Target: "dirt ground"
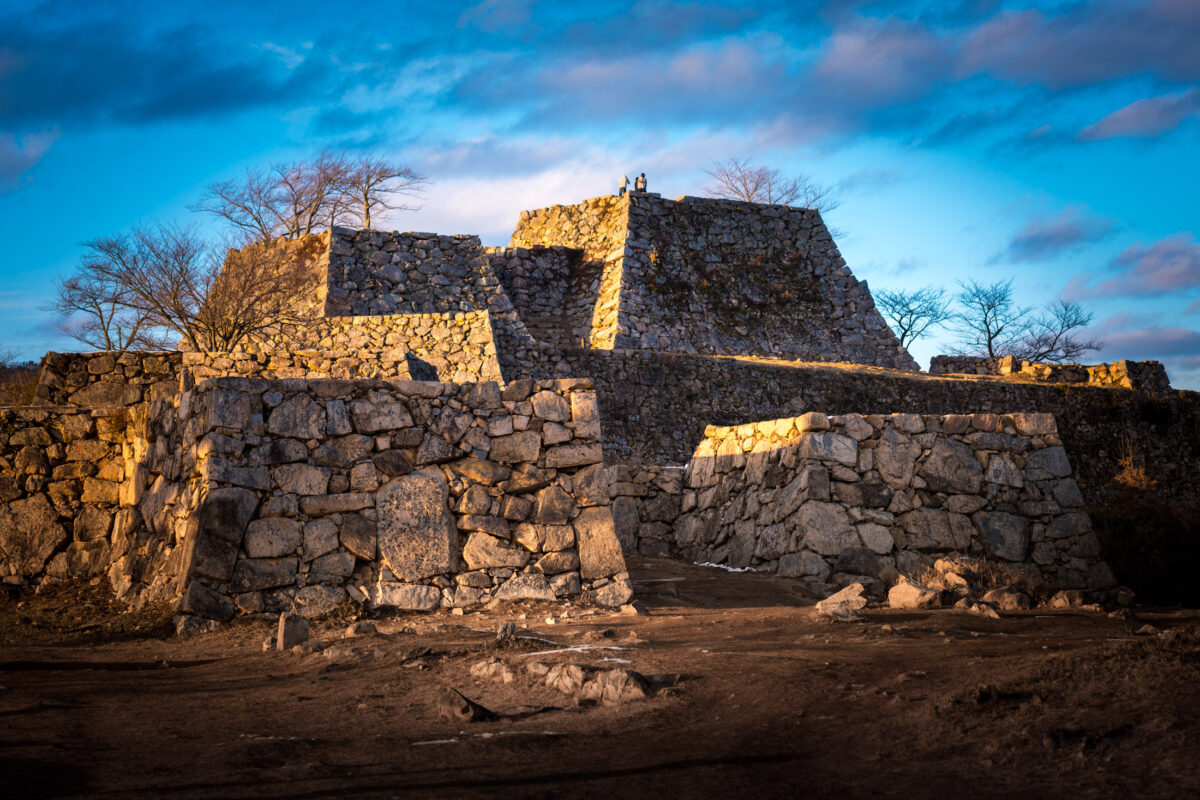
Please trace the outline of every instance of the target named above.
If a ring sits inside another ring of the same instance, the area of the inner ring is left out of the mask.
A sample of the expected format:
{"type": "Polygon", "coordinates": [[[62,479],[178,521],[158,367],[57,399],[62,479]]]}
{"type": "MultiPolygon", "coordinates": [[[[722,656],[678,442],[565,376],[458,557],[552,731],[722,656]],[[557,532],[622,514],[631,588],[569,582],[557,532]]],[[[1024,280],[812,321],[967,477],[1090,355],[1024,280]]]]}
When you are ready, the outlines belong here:
{"type": "Polygon", "coordinates": [[[868,607],[863,623],[821,622],[808,599],[783,578],[726,572],[657,559],[631,559],[632,575],[648,616],[526,603],[457,616],[447,612],[379,619],[379,634],[342,639],[345,619],[313,626],[318,652],[262,652],[262,641],[275,627],[267,620],[244,620],[190,639],[177,639],[160,609],[115,618],[101,587],[84,587],[0,600],[0,797],[240,798],[411,797],[1001,797],[1198,797],[1200,788],[1200,612],[1137,608],[1135,620],[1073,610],[1023,612],[993,620],[951,610],[901,612],[868,607]],[[633,669],[650,679],[652,696],[615,705],[581,702],[544,685],[526,666],[532,662],[633,669]],[[441,687],[452,687],[501,716],[493,721],[467,723],[441,718],[434,698],[441,687]],[[513,676],[511,682],[471,674],[472,665],[496,657],[513,676]],[[510,620],[525,638],[497,648],[494,632],[510,620]]]}

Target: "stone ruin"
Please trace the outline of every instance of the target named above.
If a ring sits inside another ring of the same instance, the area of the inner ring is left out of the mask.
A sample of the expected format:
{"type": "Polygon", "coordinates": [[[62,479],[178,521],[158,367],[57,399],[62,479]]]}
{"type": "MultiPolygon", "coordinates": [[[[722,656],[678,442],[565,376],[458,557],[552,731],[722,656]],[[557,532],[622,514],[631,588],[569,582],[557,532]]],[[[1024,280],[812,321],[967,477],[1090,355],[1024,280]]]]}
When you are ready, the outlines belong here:
{"type": "MultiPolygon", "coordinates": [[[[512,599],[580,598],[615,607],[633,594],[622,552],[672,556],[793,576],[818,593],[927,566],[943,555],[997,558],[1056,587],[1098,590],[1114,584],[1084,509],[1103,484],[1107,445],[1129,431],[1101,415],[1145,396],[1141,386],[1068,395],[1044,385],[923,376],[875,308],[868,287],[850,273],[817,210],[632,192],[522,213],[508,248],[484,248],[477,237],[334,228],[318,235],[320,281],[304,299],[309,319],[287,336],[248,343],[235,352],[51,353],[44,359],[34,405],[0,411],[0,571],[8,582],[103,578],[130,604],[167,600],[186,613],[225,620],[237,613],[295,611],[317,617],[342,603],[424,610],[512,599]]],[[[1189,392],[1163,397],[1188,425],[1198,406],[1189,392]]]]}

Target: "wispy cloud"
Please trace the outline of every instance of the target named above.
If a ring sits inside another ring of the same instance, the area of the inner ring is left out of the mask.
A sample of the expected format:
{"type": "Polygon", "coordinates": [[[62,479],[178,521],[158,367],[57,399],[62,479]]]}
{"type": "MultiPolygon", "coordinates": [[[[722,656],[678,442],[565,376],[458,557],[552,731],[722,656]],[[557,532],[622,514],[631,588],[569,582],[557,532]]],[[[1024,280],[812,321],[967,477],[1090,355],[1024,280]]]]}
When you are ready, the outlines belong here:
{"type": "Polygon", "coordinates": [[[1111,113],[1080,131],[1078,137],[1081,141],[1099,140],[1124,137],[1154,138],[1175,130],[1188,118],[1200,117],[1200,89],[1193,88],[1184,92],[1137,100],[1111,113]]]}
{"type": "Polygon", "coordinates": [[[1109,272],[1114,276],[1096,282],[1095,275],[1083,274],[1074,276],[1064,291],[1065,296],[1076,299],[1111,297],[1141,297],[1160,296],[1200,289],[1200,245],[1190,233],[1182,233],[1147,245],[1139,243],[1130,246],[1110,263],[1109,272]]]}
{"type": "Polygon", "coordinates": [[[10,191],[21,185],[22,179],[31,168],[38,163],[58,136],[58,132],[53,130],[39,133],[30,133],[18,138],[15,134],[0,132],[0,193],[10,191]]]}
{"type": "Polygon", "coordinates": [[[1033,262],[1049,260],[1077,250],[1106,238],[1113,232],[1115,226],[1111,220],[1089,214],[1083,207],[1075,206],[1046,217],[1032,219],[1019,229],[1002,251],[992,258],[993,263],[1001,261],[1018,262],[1033,262]]]}

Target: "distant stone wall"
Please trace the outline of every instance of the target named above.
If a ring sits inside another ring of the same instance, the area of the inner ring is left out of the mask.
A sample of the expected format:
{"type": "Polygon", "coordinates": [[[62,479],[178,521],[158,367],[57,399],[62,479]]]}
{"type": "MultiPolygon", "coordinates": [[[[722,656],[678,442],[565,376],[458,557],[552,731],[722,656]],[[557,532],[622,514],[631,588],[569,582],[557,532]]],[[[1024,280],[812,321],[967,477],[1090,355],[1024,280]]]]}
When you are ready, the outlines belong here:
{"type": "Polygon", "coordinates": [[[510,241],[510,248],[525,248],[561,246],[578,249],[583,252],[569,290],[575,295],[571,303],[573,308],[571,320],[570,340],[573,345],[577,337],[586,341],[588,347],[610,349],[627,344],[619,336],[627,332],[621,314],[623,263],[627,250],[630,195],[624,197],[606,196],[588,199],[574,205],[558,205],[543,209],[522,212],[510,241]]]}
{"type": "Polygon", "coordinates": [[[844,585],[862,577],[879,578],[888,568],[910,575],[940,556],[967,555],[993,558],[1051,587],[1104,589],[1116,583],[1105,564],[1053,417],[1048,414],[986,414],[938,416],[910,414],[829,416],[811,411],[799,417],[709,430],[688,464],[680,514],[674,522],[671,552],[692,560],[773,572],[822,584],[844,585]]]}
{"type": "Polygon", "coordinates": [[[410,609],[473,605],[495,597],[548,599],[584,593],[600,602],[621,603],[630,595],[605,486],[596,398],[586,381],[493,383],[460,385],[422,382],[330,381],[269,381],[226,379],[202,383],[190,397],[191,423],[170,446],[196,453],[192,470],[204,480],[205,496],[190,516],[201,521],[189,529],[190,577],[204,588],[187,590],[204,601],[190,610],[211,616],[231,615],[234,609],[331,608],[344,599],[410,609]]]}
{"type": "Polygon", "coordinates": [[[960,374],[1006,376],[1048,383],[1071,383],[1106,387],[1135,389],[1153,392],[1168,392],[1172,389],[1162,362],[1121,360],[1093,365],[1070,363],[1038,363],[1010,356],[994,358],[946,355],[938,355],[931,360],[929,374],[960,374]]]}
{"type": "Polygon", "coordinates": [[[584,337],[589,347],[604,349],[640,349],[830,361],[849,361],[907,369],[918,368],[876,310],[867,287],[852,276],[816,210],[687,197],[672,202],[654,194],[631,193],[623,197],[594,198],[574,206],[559,206],[523,213],[511,241],[511,246],[562,245],[582,248],[582,279],[569,290],[592,306],[590,334],[580,338],[581,324],[573,319],[572,342],[584,337]]]}
{"type": "Polygon", "coordinates": [[[125,407],[164,396],[178,391],[182,353],[176,351],[136,352],[100,351],[87,353],[46,353],[41,364],[35,400],[38,405],[70,405],[91,408],[125,407]]]}
{"type": "Polygon", "coordinates": [[[529,333],[537,340],[558,347],[580,346],[589,339],[592,319],[591,284],[595,277],[594,270],[584,266],[582,250],[564,247],[539,247],[486,248],[491,264],[529,333]]]}
{"type": "Polygon", "coordinates": [[[622,310],[628,321],[630,346],[725,355],[747,355],[818,361],[843,361],[917,370],[917,366],[876,309],[867,286],[853,277],[817,210],[690,197],[672,201],[645,194],[632,194],[630,204],[628,254],[624,261],[622,310]]]}

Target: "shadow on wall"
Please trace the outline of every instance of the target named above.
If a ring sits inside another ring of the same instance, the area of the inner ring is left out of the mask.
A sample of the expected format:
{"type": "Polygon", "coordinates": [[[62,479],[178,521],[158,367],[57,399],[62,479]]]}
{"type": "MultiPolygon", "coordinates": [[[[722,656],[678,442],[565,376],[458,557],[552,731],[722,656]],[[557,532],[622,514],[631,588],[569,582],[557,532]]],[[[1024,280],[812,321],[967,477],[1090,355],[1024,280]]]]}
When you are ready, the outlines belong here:
{"type": "Polygon", "coordinates": [[[436,367],[428,362],[410,353],[406,353],[405,357],[409,371],[412,380],[423,381],[437,382],[439,379],[436,367]]]}

